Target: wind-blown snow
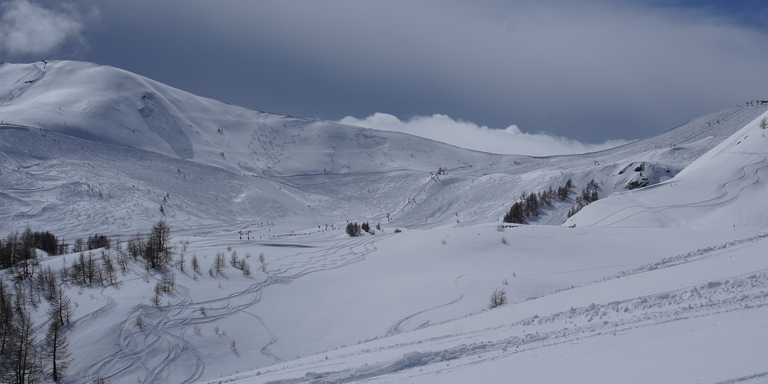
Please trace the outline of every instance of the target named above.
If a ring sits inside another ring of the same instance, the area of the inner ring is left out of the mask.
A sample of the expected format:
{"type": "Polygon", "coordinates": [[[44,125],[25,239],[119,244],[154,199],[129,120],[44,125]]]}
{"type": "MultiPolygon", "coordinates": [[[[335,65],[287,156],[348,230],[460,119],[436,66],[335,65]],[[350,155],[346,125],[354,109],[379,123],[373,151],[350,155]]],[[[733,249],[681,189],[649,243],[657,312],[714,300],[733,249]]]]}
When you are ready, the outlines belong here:
{"type": "MultiPolygon", "coordinates": [[[[72,240],[98,233],[124,239],[164,218],[171,225],[177,264],[163,271],[146,271],[140,262],[132,262],[120,276],[121,288],[67,285],[66,292],[76,305],[73,325],[67,331],[74,357],[66,383],[90,382],[100,376],[114,383],[199,382],[281,383],[390,382],[747,382],[768,379],[763,357],[768,350],[764,337],[768,260],[764,257],[766,218],[763,178],[768,142],[758,125],[768,107],[733,108],[703,116],[659,135],[600,152],[566,156],[536,157],[479,152],[405,134],[253,111],[192,95],[118,69],[86,63],[0,64],[0,234],[30,226],[72,240]],[[545,208],[526,225],[498,227],[500,218],[521,193],[561,186],[569,178],[576,184],[568,199],[545,208]],[[250,277],[230,266],[212,277],[207,271],[217,250],[246,259],[254,272],[250,277]],[[593,178],[602,197],[562,224],[576,194],[593,178]],[[156,307],[150,305],[154,283],[175,268],[177,287],[156,307]],[[382,223],[376,234],[351,238],[343,232],[348,221],[382,223]],[[493,289],[505,289],[511,303],[489,311],[486,307],[493,289]],[[192,254],[200,260],[200,271],[189,269],[192,254]],[[630,182],[648,183],[648,187],[627,191],[630,182]],[[185,253],[186,271],[178,270],[180,254],[185,253]]],[[[78,255],[41,256],[41,265],[62,268],[78,255]]],[[[28,308],[39,328],[46,320],[44,301],[28,308]]]]}
{"type": "Polygon", "coordinates": [[[610,140],[600,144],[587,144],[571,139],[544,134],[536,134],[524,133],[515,125],[511,125],[503,129],[493,129],[470,122],[453,119],[446,115],[436,114],[429,116],[415,116],[404,122],[392,115],[384,113],[376,113],[363,119],[359,119],[349,116],[342,119],[339,123],[395,132],[401,132],[465,148],[487,152],[503,154],[519,154],[531,156],[544,156],[594,152],[626,144],[627,140],[610,140]]]}

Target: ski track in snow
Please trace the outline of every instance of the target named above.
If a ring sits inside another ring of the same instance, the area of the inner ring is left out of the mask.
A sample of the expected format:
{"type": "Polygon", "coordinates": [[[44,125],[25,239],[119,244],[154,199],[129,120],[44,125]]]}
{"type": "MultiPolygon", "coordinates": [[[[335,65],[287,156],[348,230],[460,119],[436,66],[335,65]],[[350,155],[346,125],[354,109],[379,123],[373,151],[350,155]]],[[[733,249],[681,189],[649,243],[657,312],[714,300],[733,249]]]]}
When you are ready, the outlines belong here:
{"type": "Polygon", "coordinates": [[[267,330],[271,337],[271,340],[260,349],[260,353],[261,353],[272,358],[277,362],[285,361],[273,353],[269,349],[270,346],[278,342],[279,340],[275,334],[268,328],[261,317],[252,313],[247,311],[242,311],[256,318],[259,323],[267,330]]]}
{"type": "MultiPolygon", "coordinates": [[[[721,191],[719,195],[708,199],[690,203],[660,206],[628,206],[614,212],[591,224],[587,225],[593,227],[615,216],[618,216],[628,210],[641,209],[641,211],[633,213],[615,221],[602,225],[608,227],[619,223],[635,216],[649,212],[655,213],[675,209],[708,207],[725,204],[738,198],[742,191],[747,188],[763,181],[760,172],[768,167],[768,165],[757,167],[760,164],[764,163],[767,158],[761,154],[752,154],[760,156],[760,160],[742,167],[741,174],[737,177],[718,186],[721,191]],[[747,184],[741,185],[735,193],[729,190],[728,186],[737,182],[752,174],[754,175],[754,179],[750,180],[747,184]],[[756,167],[752,172],[748,169],[756,167]]],[[[661,188],[674,183],[672,180],[645,188],[661,188]]]]}
{"type": "Polygon", "coordinates": [[[735,384],[740,383],[761,382],[765,382],[766,378],[768,378],[768,372],[764,372],[756,374],[742,377],[741,377],[725,381],[720,381],[715,384],[735,384]]]}
{"type": "MultiPolygon", "coordinates": [[[[300,253],[273,260],[269,264],[278,264],[279,268],[268,272],[265,280],[251,285],[246,289],[220,298],[192,302],[187,288],[177,284],[174,292],[182,295],[175,304],[156,307],[143,304],[134,307],[126,319],[116,326],[114,344],[117,350],[86,368],[72,375],[68,382],[93,382],[99,377],[112,380],[138,375],[144,384],[170,382],[166,373],[180,360],[192,361],[193,369],[179,383],[189,383],[197,381],[205,370],[204,356],[186,338],[186,329],[201,324],[214,322],[242,312],[254,317],[271,336],[271,340],[261,348],[261,353],[271,357],[277,362],[284,361],[268,349],[279,340],[259,316],[250,311],[261,299],[264,288],[270,285],[288,283],[309,274],[340,268],[364,260],[365,256],[376,250],[375,242],[387,238],[391,235],[357,238],[336,242],[329,248],[310,253],[300,253]],[[290,257],[302,260],[279,263],[290,257]],[[204,316],[199,309],[202,305],[208,308],[204,316]],[[136,325],[136,318],[141,318],[142,327],[136,325]]],[[[111,300],[106,306],[76,321],[75,326],[80,326],[102,315],[117,305],[111,300]]]]}
{"type": "MultiPolygon", "coordinates": [[[[466,274],[461,275],[455,279],[455,284],[458,294],[457,298],[447,303],[417,312],[401,319],[396,322],[390,327],[386,333],[386,336],[390,336],[396,334],[401,333],[402,331],[401,327],[407,322],[414,317],[423,313],[436,309],[448,306],[456,303],[462,299],[464,295],[460,288],[459,283],[459,279],[464,276],[466,276],[466,274]]],[[[429,321],[426,323],[419,326],[422,327],[428,325],[429,321]]]]}
{"type": "MultiPolygon", "coordinates": [[[[408,378],[416,378],[423,374],[413,368],[435,366],[429,374],[459,370],[463,367],[511,357],[516,354],[597,337],[608,337],[662,324],[701,318],[726,313],[768,308],[768,270],[761,270],[741,276],[699,284],[690,287],[628,299],[574,308],[543,317],[535,316],[504,326],[466,333],[449,335],[360,351],[349,355],[337,355],[335,359],[371,354],[391,349],[398,350],[411,350],[400,357],[382,362],[334,371],[308,372],[301,377],[264,381],[268,384],[327,383],[343,383],[363,381],[408,370],[408,378]],[[453,340],[454,347],[438,350],[421,352],[413,350],[431,342],[446,343],[446,339],[453,340]],[[524,336],[513,336],[485,342],[460,343],[464,340],[483,338],[492,339],[495,335],[520,333],[523,329],[524,336]],[[535,327],[536,333],[524,332],[525,327],[535,327]],[[448,367],[436,366],[442,362],[449,362],[448,367]]],[[[764,235],[738,242],[732,242],[683,255],[675,259],[689,258],[693,254],[700,255],[735,246],[762,240],[768,235],[764,235]]],[[[226,379],[208,382],[219,384],[255,378],[272,371],[235,375],[226,379]]],[[[743,383],[763,380],[768,374],[764,372],[721,382],[722,383],[743,383]]],[[[630,273],[615,275],[614,280],[636,274],[674,266],[680,263],[667,262],[658,264],[655,268],[646,268],[630,273]]]]}
{"type": "MultiPolygon", "coordinates": [[[[429,367],[434,372],[450,372],[531,351],[545,352],[548,347],[636,331],[664,324],[734,312],[751,315],[768,307],[768,269],[646,295],[567,309],[566,305],[530,318],[470,332],[455,330],[418,340],[435,327],[473,317],[464,312],[439,323],[407,327],[419,315],[452,305],[466,306],[473,289],[454,280],[458,296],[450,302],[411,313],[403,311],[375,327],[386,335],[359,344],[380,343],[370,351],[331,345],[339,355],[328,361],[314,354],[291,366],[289,352],[273,353],[280,340],[259,309],[265,287],[290,283],[309,274],[342,268],[362,261],[392,234],[339,239],[319,229],[352,220],[391,221],[405,230],[440,230],[446,226],[493,225],[523,191],[537,192],[572,179],[577,190],[592,178],[599,183],[601,196],[624,191],[629,181],[650,180],[649,191],[670,186],[679,172],[767,111],[765,106],[731,108],[694,119],[661,134],[601,152],[564,156],[534,157],[480,153],[406,135],[248,110],[197,97],[127,72],[93,64],[55,61],[47,65],[0,64],[0,106],[4,122],[0,130],[0,232],[6,233],[26,225],[45,229],[72,239],[98,233],[125,238],[162,218],[171,222],[175,231],[206,238],[207,247],[221,246],[239,230],[253,229],[253,239],[272,239],[261,246],[297,246],[296,252],[274,258],[235,291],[194,300],[191,290],[180,284],[166,298],[174,302],[156,307],[124,302],[100,292],[107,302],[73,321],[69,328],[81,335],[106,320],[110,338],[97,339],[99,356],[86,362],[77,361],[65,383],[93,382],[99,377],[117,382],[192,383],[204,377],[208,360],[187,335],[189,328],[246,315],[263,337],[249,346],[273,362],[266,373],[282,375],[271,383],[334,383],[424,376],[414,368],[429,367]],[[389,352],[386,361],[362,365],[362,361],[378,352],[389,352]],[[428,177],[439,167],[448,170],[450,176],[428,177]],[[186,137],[190,143],[167,145],[173,137],[186,137]],[[147,112],[141,118],[137,102],[147,112]]],[[[643,206],[645,200],[607,215],[590,226],[615,226],[642,213],[697,213],[704,208],[730,205],[765,181],[766,153],[735,151],[735,145],[722,153],[745,156],[739,167],[722,160],[729,173],[710,186],[699,180],[694,184],[709,192],[683,204],[643,206]]],[[[524,302],[611,281],[623,283],[656,270],[715,260],[723,251],[763,245],[768,233],[684,253],[570,288],[558,289],[524,302]]],[[[543,215],[528,223],[559,224],[574,201],[570,198],[543,209],[543,215]]],[[[768,374],[760,368],[721,383],[764,382],[768,374]]],[[[612,261],[593,268],[527,275],[555,275],[623,266],[612,261]]],[[[262,372],[249,372],[213,381],[218,383],[258,377],[262,372]]],[[[444,282],[465,271],[463,267],[440,277],[444,282]]],[[[74,344],[97,345],[85,335],[74,344]]],[[[702,246],[691,240],[690,249],[702,246]]]]}
{"type": "Polygon", "coordinates": [[[80,327],[85,327],[90,323],[105,315],[108,312],[116,308],[117,304],[112,297],[105,295],[101,295],[106,298],[108,302],[100,308],[72,322],[69,326],[73,330],[80,327]]]}
{"type": "MultiPolygon", "coordinates": [[[[704,133],[715,129],[718,125],[711,125],[703,129],[698,132],[694,133],[687,137],[683,138],[678,141],[671,144],[672,148],[673,147],[677,146],[687,141],[691,141],[693,138],[698,136],[704,133]]],[[[740,107],[733,112],[722,119],[719,119],[720,123],[722,123],[728,120],[745,110],[745,107],[740,107]]]]}

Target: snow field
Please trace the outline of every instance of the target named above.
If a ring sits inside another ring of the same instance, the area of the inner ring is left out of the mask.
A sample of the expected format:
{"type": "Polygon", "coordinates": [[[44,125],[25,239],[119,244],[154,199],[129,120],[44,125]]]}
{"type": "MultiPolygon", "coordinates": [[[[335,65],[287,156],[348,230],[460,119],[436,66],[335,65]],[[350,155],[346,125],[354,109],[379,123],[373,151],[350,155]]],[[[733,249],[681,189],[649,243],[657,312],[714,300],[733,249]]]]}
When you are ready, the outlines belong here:
{"type": "MultiPolygon", "coordinates": [[[[628,182],[642,177],[630,169],[639,164],[650,171],[642,173],[653,184],[673,175],[766,111],[766,106],[732,108],[698,118],[658,135],[598,153],[537,158],[476,152],[412,136],[249,110],[196,96],[119,69],[80,62],[52,61],[44,68],[38,64],[3,64],[0,68],[0,115],[4,122],[36,128],[25,133],[17,127],[2,126],[0,165],[3,187],[0,203],[4,217],[37,227],[56,225],[75,236],[87,236],[95,229],[115,236],[146,229],[163,216],[176,228],[209,228],[268,222],[286,225],[279,232],[294,231],[312,221],[315,226],[357,220],[386,221],[388,212],[395,226],[429,228],[452,224],[457,226],[481,224],[500,218],[521,193],[561,186],[570,177],[576,186],[575,194],[593,178],[601,185],[600,197],[623,190],[628,182]],[[439,166],[448,171],[448,175],[432,179],[439,166]],[[158,211],[161,204],[170,211],[164,216],[158,211]],[[171,193],[170,201],[163,201],[164,194],[171,193]]],[[[574,201],[567,201],[543,211],[544,215],[531,220],[539,224],[561,224],[574,201]]]]}
{"type": "Polygon", "coordinates": [[[765,174],[768,167],[768,142],[765,137],[765,131],[758,127],[762,118],[768,117],[768,113],[764,113],[689,166],[672,179],[637,191],[615,194],[592,205],[567,221],[564,225],[626,227],[658,227],[685,226],[696,228],[731,230],[738,228],[762,230],[768,227],[768,213],[764,204],[765,174]]]}
{"type": "Polygon", "coordinates": [[[276,365],[263,369],[219,382],[322,382],[355,381],[373,377],[373,382],[501,382],[511,378],[527,381],[548,382],[569,381],[614,382],[618,381],[641,382],[672,379],[677,382],[719,382],[755,375],[765,377],[763,359],[757,356],[768,347],[765,339],[765,308],[768,298],[765,288],[768,278],[767,263],[763,253],[765,238],[761,237],[741,244],[702,254],[684,263],[586,285],[426,328],[276,365]]]}
{"type": "MultiPolygon", "coordinates": [[[[675,256],[694,241],[715,246],[722,243],[745,247],[753,243],[750,233],[716,232],[705,234],[688,230],[648,230],[649,247],[626,247],[637,236],[622,230],[523,226],[498,232],[494,225],[407,231],[400,233],[331,240],[318,239],[283,244],[235,241],[214,236],[190,238],[185,258],[188,272],[176,271],[176,290],[162,296],[162,306],[156,309],[149,304],[159,273],[147,274],[137,265],[121,278],[121,289],[72,287],[67,292],[76,304],[75,323],[70,335],[74,355],[79,356],[70,368],[72,380],[86,380],[100,373],[114,382],[208,380],[237,371],[264,370],[272,364],[314,354],[338,353],[369,339],[363,345],[411,345],[422,339],[444,339],[446,335],[463,335],[461,340],[483,330],[518,322],[535,315],[544,317],[569,308],[632,298],[634,293],[616,297],[623,289],[599,287],[612,281],[568,290],[533,300],[525,300],[555,290],[584,284],[640,265],[659,261],[659,255],[675,256]],[[243,259],[248,252],[253,275],[249,278],[230,266],[217,278],[207,275],[215,252],[221,250],[229,257],[228,244],[243,259]],[[496,288],[505,288],[513,305],[490,311],[485,310],[491,293],[496,288]],[[605,246],[575,255],[561,251],[565,248],[586,249],[597,239],[605,246]],[[194,281],[189,264],[194,253],[202,267],[194,281]],[[265,253],[267,274],[259,269],[258,254],[265,253]],[[145,326],[138,328],[134,322],[140,315],[145,326]],[[237,354],[231,348],[232,339],[237,343],[237,354]],[[510,245],[502,245],[501,237],[507,238],[510,245]],[[543,308],[538,302],[553,302],[543,308]]],[[[50,257],[43,265],[61,266],[64,258],[71,261],[74,255],[50,257]]],[[[654,281],[660,292],[685,285],[662,287],[654,281]]],[[[44,321],[44,309],[37,310],[39,324],[44,321]]],[[[632,275],[618,279],[626,286],[632,275]]],[[[406,352],[399,348],[392,359],[406,352]]],[[[720,264],[710,270],[726,270],[720,264]]],[[[647,284],[639,280],[637,290],[647,284]]],[[[456,346],[449,340],[446,349],[456,346]]]]}
{"type": "MultiPolygon", "coordinates": [[[[71,240],[97,233],[125,239],[164,218],[170,224],[178,259],[182,239],[188,240],[185,273],[175,269],[176,286],[156,308],[149,303],[162,272],[147,272],[136,262],[120,278],[121,288],[68,286],[67,294],[76,306],[74,322],[68,331],[73,357],[68,383],[90,382],[100,375],[115,383],[241,382],[245,383],[402,382],[759,382],[768,378],[765,367],[768,266],[765,257],[766,210],[764,184],[768,140],[758,125],[768,107],[731,108],[692,120],[661,134],[598,153],[537,158],[476,152],[412,136],[249,110],[198,97],[116,68],[56,60],[43,68],[36,64],[1,64],[0,72],[0,234],[30,226],[71,240]],[[567,199],[545,208],[526,225],[497,230],[498,221],[521,194],[561,186],[570,178],[576,186],[567,199]],[[251,277],[229,266],[214,277],[207,274],[217,250],[230,257],[229,245],[243,258],[250,253],[251,277]],[[577,194],[593,178],[600,186],[600,198],[561,226],[577,194]],[[375,236],[347,237],[343,227],[353,221],[383,224],[375,236]],[[506,289],[510,304],[488,311],[489,296],[496,289],[506,289]],[[649,187],[626,192],[630,181],[649,181],[649,187]],[[190,271],[191,255],[198,256],[200,271],[190,271]],[[263,268],[257,257],[263,252],[266,258],[263,268]]],[[[45,302],[31,309],[38,330],[45,328],[45,302]]],[[[58,268],[77,255],[46,257],[42,264],[58,268]]]]}

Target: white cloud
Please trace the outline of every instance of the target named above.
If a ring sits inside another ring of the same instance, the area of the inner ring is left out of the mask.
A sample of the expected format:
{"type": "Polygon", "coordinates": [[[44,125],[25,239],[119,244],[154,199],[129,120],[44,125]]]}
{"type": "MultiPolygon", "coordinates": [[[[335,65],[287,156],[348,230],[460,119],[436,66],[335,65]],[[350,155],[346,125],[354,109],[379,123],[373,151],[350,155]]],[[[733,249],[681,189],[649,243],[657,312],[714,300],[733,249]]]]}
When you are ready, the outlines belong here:
{"type": "Polygon", "coordinates": [[[82,25],[79,15],[70,8],[70,12],[62,12],[44,8],[27,0],[14,0],[3,5],[4,11],[0,28],[0,47],[6,52],[13,55],[36,54],[42,54],[57,48],[69,38],[82,38],[80,32],[82,25]]]}
{"type": "Polygon", "coordinates": [[[430,116],[417,116],[403,122],[395,116],[384,113],[376,113],[363,119],[348,116],[342,119],[339,123],[388,131],[407,133],[460,147],[486,152],[502,154],[515,154],[535,156],[545,156],[567,154],[586,153],[611,148],[628,142],[624,140],[612,140],[599,144],[582,143],[572,139],[544,134],[531,134],[522,132],[516,125],[511,125],[504,129],[493,129],[486,126],[480,126],[472,122],[453,119],[447,115],[437,114],[430,116]]]}

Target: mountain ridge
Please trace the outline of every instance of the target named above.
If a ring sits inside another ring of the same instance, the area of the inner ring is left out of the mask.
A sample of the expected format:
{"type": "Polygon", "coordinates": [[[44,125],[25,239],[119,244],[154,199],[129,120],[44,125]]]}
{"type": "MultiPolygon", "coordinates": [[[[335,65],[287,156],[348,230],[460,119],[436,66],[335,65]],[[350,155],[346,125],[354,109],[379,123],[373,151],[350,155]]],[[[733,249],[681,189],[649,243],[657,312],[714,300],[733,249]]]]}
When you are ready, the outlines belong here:
{"type": "MultiPolygon", "coordinates": [[[[0,114],[4,122],[24,125],[56,135],[86,140],[93,162],[107,162],[115,171],[136,175],[141,172],[130,164],[111,161],[109,147],[96,150],[102,144],[116,145],[136,152],[130,156],[160,155],[147,168],[163,168],[167,162],[180,178],[205,179],[205,166],[217,167],[230,174],[230,181],[217,181],[195,187],[205,193],[191,192],[188,187],[163,188],[168,174],[138,190],[137,181],[92,174],[92,168],[84,166],[57,182],[64,187],[77,179],[102,181],[126,196],[118,205],[129,206],[134,199],[145,205],[139,217],[113,213],[115,221],[139,219],[138,231],[161,217],[177,220],[158,211],[164,204],[184,217],[207,211],[210,198],[239,209],[217,209],[232,218],[218,220],[225,228],[241,222],[270,222],[294,212],[294,220],[284,230],[317,226],[363,220],[387,222],[397,226],[458,226],[498,221],[523,192],[535,192],[562,185],[572,178],[577,191],[594,178],[600,186],[600,198],[625,189],[632,182],[650,185],[667,180],[767,109],[766,107],[732,108],[699,117],[668,131],[612,149],[585,154],[541,157],[502,155],[469,150],[410,135],[255,111],[200,97],[120,69],[88,63],[51,60],[42,69],[40,64],[2,64],[0,70],[0,114]],[[277,190],[267,208],[244,207],[237,196],[258,196],[247,191],[277,190]],[[159,190],[188,202],[176,207],[160,198],[159,190]],[[439,167],[447,171],[447,175],[436,175],[439,167]],[[227,190],[216,197],[215,188],[227,190]],[[633,172],[637,168],[648,168],[648,172],[633,172]],[[239,176],[245,181],[232,184],[239,176]]],[[[7,197],[3,217],[42,228],[55,212],[63,216],[63,201],[53,195],[42,198],[7,197]],[[33,212],[23,207],[32,205],[47,207],[33,212]]],[[[531,223],[561,224],[574,201],[570,198],[529,219],[531,223]]],[[[54,166],[88,157],[51,149],[48,153],[36,152],[35,158],[54,166]]],[[[4,174],[18,172],[33,159],[13,159],[1,164],[4,174]]],[[[32,134],[26,140],[14,139],[14,147],[21,149],[36,145],[32,134]]],[[[90,216],[99,213],[85,202],[93,197],[83,196],[83,207],[90,216]]],[[[125,224],[104,229],[116,234],[134,225],[125,224]]],[[[180,218],[177,227],[192,227],[180,218]]],[[[34,179],[34,173],[18,177],[34,179]]],[[[1,231],[13,229],[7,224],[1,231]]]]}
{"type": "MultiPolygon", "coordinates": [[[[20,305],[42,334],[50,306],[39,294],[47,270],[76,308],[66,332],[73,359],[63,382],[163,383],[192,382],[228,383],[377,382],[609,382],[742,382],[765,377],[763,326],[768,306],[768,259],[764,258],[767,220],[763,178],[768,167],[768,141],[758,123],[768,112],[767,107],[731,108],[699,117],[663,133],[606,151],[576,155],[539,157],[482,153],[407,135],[247,110],[202,98],[154,82],[145,88],[137,75],[88,63],[52,62],[41,69],[36,64],[0,66],[0,235],[24,229],[51,231],[67,244],[99,233],[119,241],[143,233],[162,218],[171,228],[169,265],[154,270],[141,255],[131,257],[125,243],[60,255],[36,254],[37,272],[11,285],[20,305]],[[498,226],[501,217],[521,195],[563,185],[569,179],[575,184],[566,199],[543,208],[524,225],[498,226]],[[561,223],[589,182],[601,198],[561,223]],[[344,231],[348,223],[367,221],[378,229],[352,237],[344,231]],[[510,303],[490,309],[488,298],[502,291],[510,303]],[[86,282],[86,263],[99,268],[86,282]]],[[[15,278],[13,267],[0,272],[5,282],[15,278]]]]}

